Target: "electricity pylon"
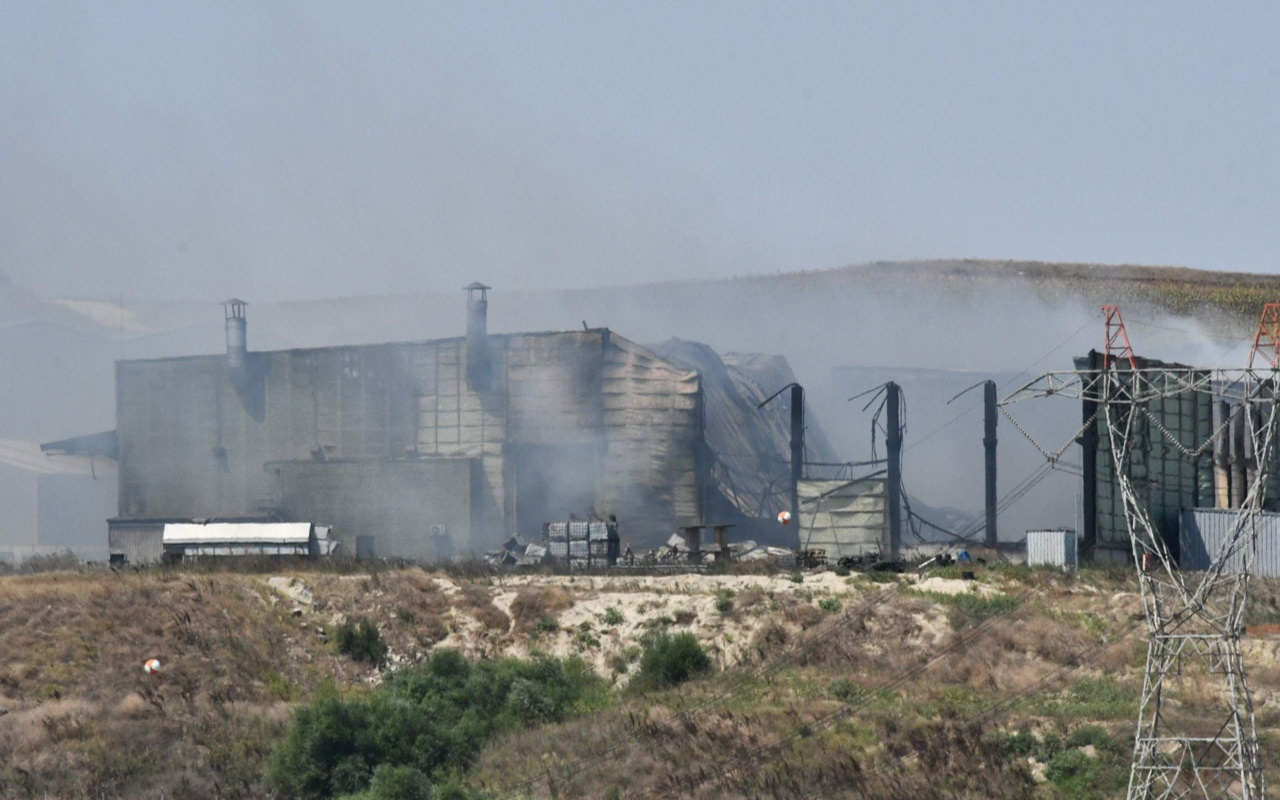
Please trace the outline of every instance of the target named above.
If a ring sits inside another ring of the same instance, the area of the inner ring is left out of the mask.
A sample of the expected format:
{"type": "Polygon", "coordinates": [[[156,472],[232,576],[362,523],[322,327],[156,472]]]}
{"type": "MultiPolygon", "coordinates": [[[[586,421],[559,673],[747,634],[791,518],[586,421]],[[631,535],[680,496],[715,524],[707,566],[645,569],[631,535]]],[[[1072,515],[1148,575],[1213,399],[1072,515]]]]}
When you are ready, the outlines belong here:
{"type": "Polygon", "coordinates": [[[1275,461],[1278,397],[1277,360],[1268,355],[1280,349],[1275,305],[1266,306],[1248,365],[1244,371],[1209,371],[1181,367],[1141,368],[1132,351],[1117,307],[1104,307],[1107,336],[1102,370],[1042,375],[1003,400],[1002,406],[1023,398],[1053,395],[1077,396],[1099,403],[1099,419],[1104,423],[1148,628],[1147,651],[1127,797],[1131,800],[1217,799],[1263,800],[1265,787],[1252,704],[1241,647],[1249,574],[1256,546],[1258,521],[1275,461]],[[1134,482],[1134,459],[1158,432],[1187,457],[1199,458],[1221,431],[1231,429],[1234,415],[1242,417],[1244,435],[1253,454],[1254,469],[1227,536],[1203,573],[1181,571],[1150,514],[1147,484],[1134,482]],[[1168,432],[1150,404],[1198,391],[1236,402],[1236,409],[1210,437],[1193,449],[1168,432]],[[1264,370],[1254,370],[1254,356],[1260,354],[1270,362],[1264,370]],[[1211,697],[1192,694],[1211,686],[1211,697]]]}

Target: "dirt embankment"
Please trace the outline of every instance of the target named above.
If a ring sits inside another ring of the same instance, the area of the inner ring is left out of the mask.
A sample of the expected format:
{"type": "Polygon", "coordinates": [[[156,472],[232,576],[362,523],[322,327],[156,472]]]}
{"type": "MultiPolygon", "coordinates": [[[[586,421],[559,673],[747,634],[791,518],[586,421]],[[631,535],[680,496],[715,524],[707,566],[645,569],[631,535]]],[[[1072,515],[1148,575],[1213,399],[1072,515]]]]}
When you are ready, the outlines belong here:
{"type": "MultiPolygon", "coordinates": [[[[329,692],[361,692],[381,681],[381,671],[337,652],[337,626],[368,617],[389,649],[388,670],[420,661],[438,647],[453,647],[476,659],[541,653],[579,657],[621,691],[638,669],[644,637],[654,631],[691,631],[712,657],[716,676],[678,693],[619,701],[614,707],[549,732],[522,734],[485,752],[473,778],[493,788],[520,772],[546,772],[566,747],[585,751],[620,737],[616,780],[634,782],[641,797],[675,791],[693,796],[750,796],[766,787],[777,762],[735,767],[734,779],[697,781],[717,752],[749,752],[801,725],[814,727],[835,709],[855,707],[872,716],[805,755],[830,751],[829,775],[843,775],[850,747],[877,749],[912,728],[903,722],[942,712],[961,722],[991,704],[1033,690],[1065,668],[1071,671],[1040,693],[1060,700],[1019,708],[1018,717],[984,725],[1054,727],[1056,713],[1096,719],[1123,734],[1133,725],[1127,699],[1141,683],[1141,628],[1084,662],[1080,654],[1125,632],[1142,611],[1124,573],[1101,571],[1074,579],[1022,570],[991,570],[974,582],[942,577],[839,575],[832,571],[770,574],[587,576],[447,573],[410,568],[355,574],[300,572],[277,574],[150,572],[58,573],[0,579],[0,797],[262,797],[262,769],[294,706],[329,692]],[[645,765],[665,749],[663,772],[645,776],[645,765]],[[690,703],[708,710],[696,723],[679,716],[690,703]],[[154,656],[163,664],[160,676],[145,675],[141,664],[154,656]],[[1075,700],[1071,682],[1091,681],[1075,700]],[[864,742],[868,730],[899,720],[864,742]]],[[[1247,649],[1260,728],[1268,736],[1280,735],[1280,640],[1249,639],[1247,649]]],[[[567,767],[559,796],[591,797],[608,788],[612,766],[583,776],[567,767]]],[[[1254,591],[1261,622],[1278,622],[1276,586],[1259,580],[1254,591]]],[[[959,728],[931,732],[948,741],[969,741],[976,733],[959,728]]]]}

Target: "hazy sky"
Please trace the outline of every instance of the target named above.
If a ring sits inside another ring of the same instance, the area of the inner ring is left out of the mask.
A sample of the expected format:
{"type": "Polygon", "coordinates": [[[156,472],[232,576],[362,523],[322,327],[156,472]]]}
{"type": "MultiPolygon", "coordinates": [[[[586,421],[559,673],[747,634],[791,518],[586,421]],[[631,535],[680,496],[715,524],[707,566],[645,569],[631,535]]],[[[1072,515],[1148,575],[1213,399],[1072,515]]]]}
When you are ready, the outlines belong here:
{"type": "Polygon", "coordinates": [[[350,2],[68,3],[0,2],[0,272],[47,295],[275,299],[456,289],[476,278],[501,287],[583,287],[676,278],[827,268],[874,259],[980,257],[1163,264],[1267,272],[1280,267],[1280,3],[899,2],[350,2]]]}

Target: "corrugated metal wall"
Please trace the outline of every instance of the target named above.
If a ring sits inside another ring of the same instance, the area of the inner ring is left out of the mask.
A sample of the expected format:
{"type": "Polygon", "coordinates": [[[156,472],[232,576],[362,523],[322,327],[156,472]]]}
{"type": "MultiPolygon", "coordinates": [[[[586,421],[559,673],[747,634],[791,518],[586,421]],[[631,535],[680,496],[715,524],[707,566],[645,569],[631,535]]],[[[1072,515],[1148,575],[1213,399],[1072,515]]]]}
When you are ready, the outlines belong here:
{"type": "Polygon", "coordinates": [[[885,478],[879,477],[849,481],[801,480],[798,489],[800,502],[799,541],[804,549],[824,549],[830,560],[873,552],[883,552],[888,522],[885,478]]]}
{"type": "Polygon", "coordinates": [[[634,547],[655,547],[663,544],[677,527],[702,524],[702,482],[700,458],[703,436],[703,394],[698,372],[679,368],[645,348],[613,335],[605,351],[602,387],[608,449],[601,462],[600,497],[603,508],[618,515],[624,540],[634,547]]]}
{"type": "MultiPolygon", "coordinates": [[[[1182,512],[1180,537],[1181,541],[1180,567],[1185,570],[1205,570],[1218,555],[1231,536],[1239,516],[1235,509],[1191,509],[1182,512]]],[[[1251,558],[1251,574],[1263,577],[1280,577],[1280,513],[1260,513],[1253,518],[1253,531],[1257,536],[1251,558]]],[[[1241,552],[1228,559],[1226,571],[1238,574],[1243,568],[1245,553],[1241,552]]]]}
{"type": "Polygon", "coordinates": [[[123,554],[129,564],[145,564],[159,562],[163,555],[163,521],[131,521],[111,520],[108,524],[108,545],[110,554],[123,554]]]}
{"type": "Polygon", "coordinates": [[[1052,566],[1075,572],[1078,564],[1077,532],[1068,530],[1045,530],[1043,531],[1026,531],[1026,562],[1028,566],[1052,566]]]}
{"type": "MultiPolygon", "coordinates": [[[[1213,502],[1212,452],[1208,450],[1192,461],[1182,450],[1195,452],[1212,432],[1212,397],[1209,392],[1187,392],[1176,396],[1151,401],[1147,407],[1149,414],[1157,419],[1169,436],[1153,425],[1147,415],[1140,415],[1133,421],[1130,472],[1133,488],[1145,504],[1155,526],[1171,548],[1178,547],[1179,513],[1183,509],[1213,502]]],[[[1097,426],[1096,491],[1097,512],[1096,547],[1130,552],[1129,536],[1122,501],[1116,483],[1105,415],[1099,413],[1097,426]]],[[[1160,367],[1162,363],[1139,359],[1143,369],[1160,367]]],[[[1077,359],[1077,367],[1088,368],[1088,359],[1077,359]]]]}

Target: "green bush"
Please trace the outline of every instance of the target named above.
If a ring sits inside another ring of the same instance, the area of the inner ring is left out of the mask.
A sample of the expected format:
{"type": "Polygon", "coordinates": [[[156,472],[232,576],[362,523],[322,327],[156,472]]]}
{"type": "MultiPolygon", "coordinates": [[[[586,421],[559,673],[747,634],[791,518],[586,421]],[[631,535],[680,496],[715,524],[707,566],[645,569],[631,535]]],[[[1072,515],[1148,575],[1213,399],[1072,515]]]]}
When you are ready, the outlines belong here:
{"type": "Polygon", "coordinates": [[[617,626],[623,623],[625,618],[622,612],[616,607],[611,606],[604,611],[603,621],[606,626],[613,627],[617,626]]]}
{"type": "Polygon", "coordinates": [[[419,770],[410,766],[382,764],[374,771],[370,788],[370,794],[374,800],[431,800],[433,794],[431,781],[419,770]]]}
{"type": "Polygon", "coordinates": [[[1032,700],[1031,705],[1037,713],[1059,719],[1101,720],[1117,720],[1131,718],[1136,712],[1140,686],[1129,684],[1119,684],[1112,675],[1101,675],[1094,677],[1081,677],[1072,682],[1065,692],[1048,694],[1032,700]]]}
{"type": "Polygon", "coordinates": [[[1091,724],[1079,727],[1072,731],[1067,739],[1067,745],[1071,747],[1081,747],[1092,745],[1099,752],[1120,752],[1122,749],[1114,738],[1109,735],[1105,729],[1100,726],[1091,724]]]}
{"type": "Polygon", "coordinates": [[[1014,733],[996,732],[985,737],[988,742],[996,747],[997,751],[1003,755],[1025,757],[1034,753],[1039,743],[1034,735],[1024,729],[1021,729],[1014,733]]]}
{"type": "Polygon", "coordinates": [[[818,601],[818,607],[823,611],[829,613],[836,613],[840,611],[842,607],[841,601],[837,598],[833,597],[824,597],[818,601]]]}
{"type": "Polygon", "coordinates": [[[603,682],[577,660],[559,661],[545,657],[525,661],[510,659],[472,664],[455,651],[439,650],[423,666],[391,672],[379,689],[347,700],[332,694],[296,710],[287,732],[273,752],[267,770],[267,783],[280,798],[324,798],[356,793],[362,798],[431,796],[400,793],[430,790],[429,785],[465,770],[491,736],[521,727],[561,721],[600,702],[603,682]]]}
{"type": "Polygon", "coordinates": [[[946,606],[948,619],[954,631],[976,626],[993,617],[1009,614],[1019,606],[1021,601],[1018,597],[1007,595],[986,595],[975,592],[965,592],[954,594],[928,591],[912,592],[946,606]]]}
{"type": "Polygon", "coordinates": [[[684,632],[673,635],[661,631],[646,638],[638,672],[631,685],[635,691],[646,691],[680,684],[696,676],[710,671],[712,664],[709,656],[692,633],[684,632]]]}
{"type": "Polygon", "coordinates": [[[829,685],[829,692],[836,699],[842,702],[849,703],[861,698],[864,694],[864,690],[858,684],[847,678],[838,678],[829,685]]]}
{"type": "Polygon", "coordinates": [[[337,630],[336,637],[338,651],[356,660],[369,662],[380,668],[385,665],[388,651],[388,647],[382,639],[376,626],[367,618],[361,617],[357,623],[347,619],[337,630]]]}
{"type": "Polygon", "coordinates": [[[716,596],[715,605],[716,610],[722,615],[732,613],[734,606],[734,601],[731,595],[725,594],[720,594],[716,596]]]}
{"type": "Polygon", "coordinates": [[[1050,759],[1044,776],[1058,791],[1060,796],[1074,800],[1102,800],[1123,791],[1128,782],[1128,759],[1122,760],[1107,752],[1091,757],[1079,748],[1071,748],[1062,751],[1050,759]]]}

